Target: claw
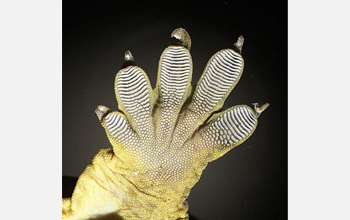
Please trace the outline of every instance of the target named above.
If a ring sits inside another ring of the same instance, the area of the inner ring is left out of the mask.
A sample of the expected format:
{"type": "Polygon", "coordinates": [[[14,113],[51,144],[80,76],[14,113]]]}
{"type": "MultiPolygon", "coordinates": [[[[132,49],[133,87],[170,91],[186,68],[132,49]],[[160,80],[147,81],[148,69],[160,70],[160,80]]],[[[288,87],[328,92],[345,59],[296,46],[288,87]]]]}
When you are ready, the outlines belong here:
{"type": "Polygon", "coordinates": [[[101,105],[99,105],[95,110],[95,112],[101,123],[105,117],[106,116],[107,116],[110,111],[108,107],[101,105]]]}
{"type": "Polygon", "coordinates": [[[128,49],[125,53],[124,57],[124,61],[127,62],[128,62],[132,61],[133,63],[134,59],[133,56],[129,50],[128,49]]]}
{"type": "Polygon", "coordinates": [[[171,33],[171,37],[173,37],[178,40],[181,45],[185,47],[189,50],[190,50],[191,44],[191,39],[188,33],[185,29],[181,28],[177,28],[171,33]]]}
{"type": "Polygon", "coordinates": [[[241,34],[238,38],[238,40],[234,43],[233,47],[234,45],[234,49],[238,50],[239,54],[240,53],[242,52],[242,48],[244,43],[244,38],[241,34]]]}
{"type": "Polygon", "coordinates": [[[122,66],[122,68],[124,68],[128,66],[134,65],[135,64],[133,55],[131,53],[128,49],[125,53],[124,58],[124,62],[122,66]]]}
{"type": "Polygon", "coordinates": [[[254,110],[257,117],[259,117],[262,112],[269,107],[270,104],[269,103],[265,103],[261,105],[260,105],[257,103],[252,103],[253,107],[254,105],[254,110]]]}

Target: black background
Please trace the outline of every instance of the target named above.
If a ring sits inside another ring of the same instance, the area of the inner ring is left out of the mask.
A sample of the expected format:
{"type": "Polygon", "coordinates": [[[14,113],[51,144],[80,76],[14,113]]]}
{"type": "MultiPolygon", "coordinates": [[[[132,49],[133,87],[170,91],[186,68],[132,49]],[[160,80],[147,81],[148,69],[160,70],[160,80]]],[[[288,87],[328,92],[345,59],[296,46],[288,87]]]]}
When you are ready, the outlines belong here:
{"type": "Polygon", "coordinates": [[[105,134],[94,112],[96,106],[102,104],[107,106],[112,110],[118,110],[114,94],[114,78],[122,63],[125,50],[131,50],[137,64],[147,72],[153,87],[155,86],[158,63],[162,51],[171,43],[170,34],[176,27],[184,27],[189,33],[192,40],[191,52],[193,61],[193,85],[197,82],[209,58],[218,50],[229,47],[236,41],[239,35],[243,35],[245,39],[242,54],[245,60],[244,72],[239,82],[226,101],[224,108],[239,104],[249,104],[255,102],[270,102],[270,107],[260,116],[257,130],[247,141],[218,160],[208,165],[199,181],[192,190],[189,199],[189,209],[192,219],[234,219],[238,220],[257,219],[287,219],[287,1],[205,1],[193,4],[187,1],[172,1],[160,3],[138,3],[134,1],[117,2],[90,1],[63,1],[63,159],[63,176],[78,177],[91,161],[93,156],[100,148],[111,147],[105,134]]]}

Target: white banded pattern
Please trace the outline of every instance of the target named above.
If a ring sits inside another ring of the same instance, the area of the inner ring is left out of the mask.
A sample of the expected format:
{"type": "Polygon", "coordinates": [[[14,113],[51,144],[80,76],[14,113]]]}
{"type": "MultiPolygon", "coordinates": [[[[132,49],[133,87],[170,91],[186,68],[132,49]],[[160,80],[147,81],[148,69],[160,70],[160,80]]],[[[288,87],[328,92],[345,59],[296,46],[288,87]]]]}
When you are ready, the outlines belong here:
{"type": "Polygon", "coordinates": [[[192,62],[191,57],[189,51],[182,46],[171,46],[165,49],[161,57],[159,67],[158,82],[159,96],[159,100],[162,104],[162,107],[179,108],[178,104],[182,104],[187,87],[189,86],[192,68],[192,62]]]}
{"type": "Polygon", "coordinates": [[[231,49],[223,49],[212,56],[207,65],[202,76],[194,93],[192,102],[189,107],[191,111],[196,112],[198,115],[203,116],[210,114],[212,112],[221,108],[225,99],[237,83],[243,71],[244,62],[242,56],[238,53],[231,49]]]}
{"type": "Polygon", "coordinates": [[[225,154],[225,152],[238,145],[247,139],[254,131],[257,125],[257,119],[256,115],[253,110],[249,107],[245,105],[240,105],[231,108],[220,114],[216,118],[212,119],[206,127],[201,132],[202,137],[204,142],[214,145],[214,149],[219,151],[223,150],[225,154]]]}
{"type": "Polygon", "coordinates": [[[148,77],[142,69],[136,66],[130,66],[126,68],[121,70],[117,74],[115,82],[115,91],[118,102],[119,108],[122,112],[123,111],[129,121],[136,132],[145,133],[150,132],[151,127],[151,122],[152,106],[151,97],[152,89],[151,89],[148,77]]]}
{"type": "Polygon", "coordinates": [[[134,146],[139,143],[138,142],[138,138],[126,120],[121,114],[122,113],[114,112],[110,112],[104,119],[103,123],[106,130],[107,134],[111,136],[111,138],[114,138],[117,143],[118,144],[122,146],[134,146]]]}
{"type": "Polygon", "coordinates": [[[156,113],[157,123],[157,142],[162,146],[167,147],[170,141],[170,137],[180,110],[185,100],[186,95],[190,85],[192,70],[192,61],[191,56],[188,50],[182,46],[170,46],[165,49],[161,57],[159,64],[158,78],[157,83],[158,99],[160,110],[156,113]]]}

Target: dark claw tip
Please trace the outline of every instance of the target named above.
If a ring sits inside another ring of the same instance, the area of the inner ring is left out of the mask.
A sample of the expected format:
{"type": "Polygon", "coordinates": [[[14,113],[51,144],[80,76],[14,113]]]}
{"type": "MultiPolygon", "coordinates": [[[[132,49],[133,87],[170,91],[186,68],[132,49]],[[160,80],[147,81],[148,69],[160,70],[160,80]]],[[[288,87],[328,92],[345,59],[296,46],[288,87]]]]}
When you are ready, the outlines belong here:
{"type": "Polygon", "coordinates": [[[182,28],[177,28],[171,33],[171,37],[173,37],[178,40],[181,45],[185,47],[189,50],[190,50],[191,44],[191,40],[190,36],[186,30],[182,28]]]}
{"type": "Polygon", "coordinates": [[[235,45],[233,45],[235,49],[237,49],[240,54],[242,51],[243,46],[244,42],[244,38],[241,34],[238,38],[238,40],[233,44],[235,45]]]}
{"type": "Polygon", "coordinates": [[[128,49],[125,53],[124,57],[124,61],[128,62],[133,61],[134,61],[134,57],[133,56],[129,50],[128,49]]]}
{"type": "Polygon", "coordinates": [[[128,50],[127,50],[124,55],[124,62],[122,66],[122,68],[124,68],[130,66],[135,65],[134,58],[130,51],[128,50]]]}
{"type": "Polygon", "coordinates": [[[270,104],[269,103],[265,103],[260,105],[257,103],[252,103],[253,107],[254,105],[254,110],[257,117],[259,117],[262,112],[268,108],[270,104]]]}
{"type": "Polygon", "coordinates": [[[101,105],[99,105],[95,110],[95,112],[100,121],[101,123],[103,119],[110,111],[108,107],[101,105]]]}

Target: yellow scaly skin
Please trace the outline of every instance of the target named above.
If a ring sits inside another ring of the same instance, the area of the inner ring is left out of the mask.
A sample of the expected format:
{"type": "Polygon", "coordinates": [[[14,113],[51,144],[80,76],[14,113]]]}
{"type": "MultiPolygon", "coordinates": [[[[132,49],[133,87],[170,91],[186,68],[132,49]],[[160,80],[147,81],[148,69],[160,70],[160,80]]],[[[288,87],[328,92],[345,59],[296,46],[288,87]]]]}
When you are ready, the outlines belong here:
{"type": "Polygon", "coordinates": [[[210,59],[196,87],[191,85],[192,63],[190,52],[191,40],[186,30],[182,28],[176,28],[171,35],[177,42],[165,49],[159,63],[157,87],[153,90],[146,74],[142,69],[134,65],[134,59],[130,52],[126,51],[124,66],[117,74],[115,82],[116,96],[120,112],[111,112],[106,106],[97,106],[96,113],[113,147],[99,150],[79,178],[71,198],[63,198],[62,203],[62,218],[75,220],[86,219],[188,219],[188,205],[186,201],[191,189],[197,182],[208,163],[220,157],[249,138],[256,128],[258,116],[268,107],[268,103],[261,105],[255,104],[253,109],[245,105],[239,105],[218,113],[226,98],[237,83],[243,71],[244,64],[241,55],[244,37],[240,36],[232,48],[221,50],[210,59]]]}

